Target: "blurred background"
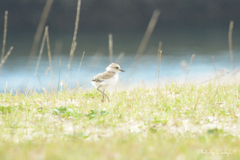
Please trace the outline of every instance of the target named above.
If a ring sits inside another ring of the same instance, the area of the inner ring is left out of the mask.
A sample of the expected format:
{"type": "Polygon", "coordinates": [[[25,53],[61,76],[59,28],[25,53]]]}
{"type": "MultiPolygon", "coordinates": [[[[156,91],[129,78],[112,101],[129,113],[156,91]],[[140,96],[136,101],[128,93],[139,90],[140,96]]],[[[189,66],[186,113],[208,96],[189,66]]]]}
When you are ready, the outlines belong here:
{"type": "MultiPolygon", "coordinates": [[[[108,36],[110,32],[113,36],[113,60],[116,60],[119,55],[124,55],[119,63],[126,72],[121,75],[121,82],[128,83],[131,77],[133,83],[139,83],[141,80],[147,83],[154,82],[158,77],[158,64],[157,59],[158,47],[160,40],[162,43],[162,57],[160,75],[161,82],[174,77],[178,82],[185,81],[185,75],[180,62],[185,61],[188,68],[192,54],[196,54],[188,76],[188,81],[203,81],[213,77],[224,69],[229,70],[233,69],[229,54],[228,39],[229,24],[232,19],[234,21],[233,38],[233,48],[235,67],[239,67],[238,63],[240,58],[239,54],[240,50],[239,46],[240,28],[239,8],[240,4],[240,0],[220,0],[216,1],[202,0],[87,0],[82,0],[76,50],[74,56],[71,75],[69,72],[67,82],[73,89],[77,83],[81,84],[98,73],[103,72],[109,64],[109,59],[108,36]],[[134,73],[132,68],[135,55],[138,49],[152,15],[155,9],[159,9],[161,13],[158,20],[152,35],[140,61],[134,73]],[[79,72],[79,66],[84,50],[85,55],[79,72]],[[214,57],[214,66],[213,61],[212,57],[214,57]]],[[[8,10],[8,28],[6,50],[11,46],[15,47],[2,68],[0,78],[0,91],[3,92],[7,81],[7,89],[13,88],[23,90],[30,87],[37,87],[42,86],[46,87],[51,85],[51,74],[45,71],[49,66],[46,45],[45,47],[38,71],[39,77],[34,76],[38,53],[33,62],[30,71],[27,68],[27,64],[36,31],[46,0],[0,0],[0,37],[2,40],[4,25],[4,16],[5,10],[8,10]]],[[[67,67],[74,29],[76,14],[77,0],[55,0],[52,5],[46,24],[49,28],[50,43],[51,47],[54,78],[55,87],[60,80],[66,81],[67,67]],[[61,59],[61,68],[60,66],[59,59],[61,59]]],[[[92,86],[89,82],[86,86],[92,86]]],[[[2,42],[0,46],[2,49],[2,42]]]]}

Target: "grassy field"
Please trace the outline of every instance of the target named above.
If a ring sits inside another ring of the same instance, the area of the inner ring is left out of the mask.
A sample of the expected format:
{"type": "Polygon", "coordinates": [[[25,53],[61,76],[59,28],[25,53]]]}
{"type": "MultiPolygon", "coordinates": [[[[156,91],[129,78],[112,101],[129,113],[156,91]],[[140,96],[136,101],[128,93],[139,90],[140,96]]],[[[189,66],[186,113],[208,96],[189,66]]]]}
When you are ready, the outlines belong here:
{"type": "Polygon", "coordinates": [[[216,84],[210,83],[198,86],[191,84],[179,84],[173,83],[160,87],[145,87],[141,85],[132,89],[114,90],[116,91],[108,94],[111,102],[102,103],[100,94],[95,90],[79,90],[75,92],[64,91],[57,93],[39,93],[39,90],[34,91],[28,90],[23,94],[7,92],[0,95],[0,160],[23,159],[71,159],[164,159],[202,159],[240,159],[240,150],[239,143],[240,127],[239,123],[240,109],[240,100],[239,98],[240,86],[237,82],[232,84],[216,84]]]}
{"type": "MultiPolygon", "coordinates": [[[[102,103],[100,93],[95,90],[80,90],[73,92],[66,90],[59,92],[44,92],[40,89],[34,90],[27,90],[23,93],[8,91],[0,94],[0,160],[55,160],[97,159],[108,160],[116,159],[127,160],[154,159],[173,160],[192,160],[197,159],[202,160],[215,159],[219,160],[232,159],[240,160],[240,125],[239,121],[240,113],[240,86],[238,82],[222,84],[213,82],[202,85],[171,83],[160,87],[156,85],[152,87],[140,85],[130,89],[117,88],[111,93],[107,92],[111,101],[102,103]]],[[[49,0],[46,4],[33,43],[29,59],[29,63],[34,59],[44,28],[47,16],[50,10],[53,0],[49,0]]],[[[135,67],[144,51],[158,18],[160,12],[155,10],[135,57],[135,67]]],[[[47,26],[44,33],[35,74],[37,75],[37,71],[41,58],[45,42],[47,43],[49,63],[49,69],[52,75],[51,53],[47,26]]],[[[69,67],[71,65],[77,43],[77,34],[81,1],[78,0],[75,28],[70,54],[69,67]]],[[[8,11],[5,12],[3,45],[0,70],[13,49],[12,46],[5,56],[5,49],[7,30],[7,19],[8,11]]],[[[233,64],[232,39],[232,32],[229,32],[229,47],[231,59],[233,64]]],[[[112,35],[109,33],[109,40],[110,60],[112,60],[112,35]]],[[[159,61],[158,72],[159,77],[161,57],[161,43],[159,43],[158,57],[159,61]]],[[[192,63],[195,55],[193,55],[189,67],[186,71],[186,79],[192,63]]],[[[232,31],[233,23],[229,30],[232,31]]],[[[183,64],[183,69],[187,66],[183,64]]]]}

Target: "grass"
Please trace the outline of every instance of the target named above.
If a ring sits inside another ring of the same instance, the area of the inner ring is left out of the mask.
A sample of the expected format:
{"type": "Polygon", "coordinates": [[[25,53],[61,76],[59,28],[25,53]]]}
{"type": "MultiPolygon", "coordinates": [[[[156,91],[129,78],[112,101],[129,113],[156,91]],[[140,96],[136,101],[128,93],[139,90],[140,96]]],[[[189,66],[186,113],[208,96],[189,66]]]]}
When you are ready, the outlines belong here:
{"type": "Polygon", "coordinates": [[[217,85],[212,83],[205,85],[198,86],[191,84],[181,85],[174,83],[159,88],[139,86],[132,89],[127,89],[111,93],[109,97],[111,101],[110,103],[101,103],[101,96],[96,90],[86,91],[81,90],[71,93],[67,91],[57,93],[38,93],[38,91],[29,91],[24,94],[16,93],[14,96],[11,92],[0,94],[1,99],[0,106],[0,159],[212,159],[216,158],[223,159],[240,159],[239,140],[240,129],[239,131],[240,102],[239,97],[240,87],[239,83],[217,85]],[[219,150],[225,153],[220,154],[219,150]]]}

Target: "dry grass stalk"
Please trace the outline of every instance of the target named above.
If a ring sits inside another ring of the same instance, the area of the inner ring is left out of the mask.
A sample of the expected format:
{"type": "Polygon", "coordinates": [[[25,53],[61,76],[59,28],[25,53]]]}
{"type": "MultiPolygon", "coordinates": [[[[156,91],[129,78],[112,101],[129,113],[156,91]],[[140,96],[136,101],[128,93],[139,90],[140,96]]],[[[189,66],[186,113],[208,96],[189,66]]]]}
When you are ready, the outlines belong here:
{"type": "Polygon", "coordinates": [[[85,51],[84,51],[79,65],[78,73],[79,73],[82,63],[85,53],[85,51]]]}
{"type": "Polygon", "coordinates": [[[36,33],[34,38],[33,43],[30,54],[29,59],[29,65],[30,65],[32,61],[35,57],[36,52],[38,48],[42,33],[43,33],[44,27],[46,23],[47,18],[53,2],[53,0],[47,0],[46,4],[43,11],[40,21],[38,25],[36,33]]]}
{"type": "MultiPolygon", "coordinates": [[[[60,67],[59,74],[58,84],[57,89],[57,94],[59,90],[59,86],[61,82],[60,83],[61,73],[61,59],[59,58],[60,67]]],[[[61,84],[61,88],[62,90],[62,86],[61,84]]]]}
{"type": "Polygon", "coordinates": [[[189,72],[192,64],[195,57],[195,54],[193,54],[191,58],[190,65],[188,71],[189,72]]]}
{"type": "Polygon", "coordinates": [[[73,58],[76,47],[77,42],[76,44],[76,42],[78,30],[80,15],[81,0],[78,0],[77,9],[75,24],[74,35],[73,34],[73,39],[70,52],[70,56],[68,65],[68,69],[71,69],[72,63],[73,58]]]}
{"type": "Polygon", "coordinates": [[[185,75],[186,75],[187,71],[187,66],[186,68],[187,64],[186,66],[186,61],[183,60],[181,63],[182,68],[185,75]]]}
{"type": "Polygon", "coordinates": [[[46,39],[48,52],[49,66],[51,74],[52,79],[52,83],[54,87],[54,79],[52,67],[52,63],[51,52],[50,43],[48,30],[48,26],[45,27],[46,39]]]}
{"type": "Polygon", "coordinates": [[[2,62],[5,54],[6,39],[7,33],[7,25],[8,15],[8,11],[5,11],[4,22],[4,29],[3,42],[2,53],[1,60],[2,62]]]}
{"type": "Polygon", "coordinates": [[[11,53],[13,49],[13,46],[11,46],[9,50],[2,60],[0,65],[0,69],[1,69],[6,60],[11,53]]]}
{"type": "Polygon", "coordinates": [[[229,73],[235,74],[239,72],[240,70],[240,68],[235,68],[237,69],[234,69],[226,73],[224,73],[216,77],[202,82],[195,85],[199,85],[204,83],[209,82],[213,80],[215,80],[226,75],[231,74],[229,73]]]}
{"type": "Polygon", "coordinates": [[[194,53],[191,58],[190,64],[188,69],[186,73],[185,84],[187,82],[187,78],[190,71],[190,69],[192,65],[195,55],[194,53]]]}
{"type": "Polygon", "coordinates": [[[147,29],[143,38],[138,49],[135,57],[134,62],[133,72],[134,72],[138,63],[140,59],[140,58],[145,50],[146,47],[150,38],[155,27],[157,21],[160,14],[160,11],[159,10],[155,10],[153,13],[153,14],[149,23],[147,29]]]}
{"type": "Polygon", "coordinates": [[[49,94],[48,93],[45,88],[44,89],[41,85],[41,87],[45,94],[49,94]]]}
{"type": "MultiPolygon", "coordinates": [[[[160,81],[159,82],[160,72],[161,59],[162,53],[162,42],[159,42],[158,55],[158,76],[157,85],[161,84],[159,83],[160,81]]],[[[159,96],[159,88],[157,91],[157,100],[159,96]]]]}
{"type": "Polygon", "coordinates": [[[84,56],[85,55],[85,51],[84,51],[80,62],[77,76],[76,81],[77,83],[78,79],[78,78],[80,70],[84,56]]]}
{"type": "Polygon", "coordinates": [[[49,71],[50,71],[50,67],[48,67],[45,71],[45,75],[46,77],[49,71]]]}
{"type": "Polygon", "coordinates": [[[229,44],[229,51],[232,64],[233,70],[235,68],[234,63],[233,50],[232,39],[232,35],[233,31],[234,21],[230,21],[229,32],[228,36],[229,44]]]}
{"type": "Polygon", "coordinates": [[[115,63],[119,64],[123,57],[124,57],[124,53],[121,53],[116,60],[115,63]]]}
{"type": "Polygon", "coordinates": [[[84,51],[80,62],[78,70],[77,78],[78,80],[78,77],[82,63],[85,53],[85,51],[84,51]]]}
{"type": "Polygon", "coordinates": [[[38,59],[35,71],[35,77],[37,74],[38,68],[40,63],[43,51],[46,39],[46,27],[45,30],[43,38],[41,45],[38,59]]]}
{"type": "Polygon", "coordinates": [[[113,43],[112,34],[109,34],[109,53],[110,63],[114,62],[113,61],[113,43]]]}
{"type": "Polygon", "coordinates": [[[92,78],[88,80],[82,84],[71,91],[68,93],[71,93],[75,91],[84,85],[88,82],[92,80],[93,78],[92,76],[92,78]]]}
{"type": "Polygon", "coordinates": [[[158,81],[159,83],[160,69],[161,62],[162,50],[162,42],[159,42],[158,55],[158,65],[159,63],[158,68],[158,81]]]}

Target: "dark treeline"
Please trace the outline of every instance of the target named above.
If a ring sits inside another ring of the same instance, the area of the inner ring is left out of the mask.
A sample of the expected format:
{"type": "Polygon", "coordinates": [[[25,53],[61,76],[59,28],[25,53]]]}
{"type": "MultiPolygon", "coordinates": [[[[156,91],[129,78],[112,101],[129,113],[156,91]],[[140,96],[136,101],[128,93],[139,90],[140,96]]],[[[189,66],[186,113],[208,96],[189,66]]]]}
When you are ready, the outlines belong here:
{"type": "MultiPolygon", "coordinates": [[[[205,28],[228,27],[230,20],[234,20],[237,26],[240,20],[239,17],[239,12],[240,0],[82,0],[80,24],[80,29],[83,31],[95,32],[106,31],[136,31],[145,29],[154,10],[158,8],[161,12],[160,18],[157,26],[159,30],[164,27],[173,28],[205,28]]],[[[9,12],[8,28],[12,31],[20,32],[31,31],[35,31],[41,15],[44,6],[47,0],[0,0],[0,28],[2,31],[3,25],[4,10],[8,10],[9,12]]],[[[50,27],[52,32],[54,31],[61,32],[72,32],[74,27],[76,10],[77,0],[55,0],[52,7],[47,23],[50,27]]]]}

